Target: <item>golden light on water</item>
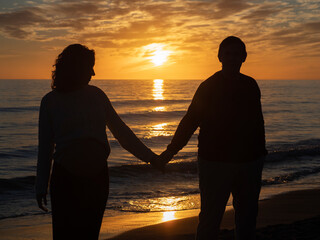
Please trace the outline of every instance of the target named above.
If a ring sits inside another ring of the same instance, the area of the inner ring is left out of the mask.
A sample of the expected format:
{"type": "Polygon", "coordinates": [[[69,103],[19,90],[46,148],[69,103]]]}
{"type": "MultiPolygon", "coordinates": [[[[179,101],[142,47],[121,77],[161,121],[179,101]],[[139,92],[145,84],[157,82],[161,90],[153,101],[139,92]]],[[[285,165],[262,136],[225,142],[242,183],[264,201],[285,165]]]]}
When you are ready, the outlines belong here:
{"type": "Polygon", "coordinates": [[[199,194],[193,194],[195,195],[181,196],[164,197],[154,198],[150,198],[135,200],[130,200],[128,205],[123,207],[122,210],[126,211],[147,212],[162,212],[163,214],[162,220],[165,221],[171,220],[177,218],[178,211],[191,209],[195,209],[200,208],[200,199],[199,194]]]}
{"type": "Polygon", "coordinates": [[[162,221],[168,221],[176,219],[175,215],[175,211],[172,211],[168,212],[164,212],[163,214],[162,221]]]}
{"type": "Polygon", "coordinates": [[[162,124],[158,124],[151,126],[149,133],[149,137],[166,136],[171,136],[171,133],[168,131],[167,130],[166,125],[167,127],[168,123],[160,123],[162,124]]]}
{"type": "Polygon", "coordinates": [[[164,111],[167,109],[163,106],[160,107],[157,107],[153,108],[153,111],[159,112],[164,111]]]}
{"type": "MultiPolygon", "coordinates": [[[[167,131],[166,126],[169,124],[167,123],[159,123],[161,124],[157,124],[150,127],[149,137],[165,136],[169,136],[171,135],[170,132],[167,131]]],[[[156,100],[164,100],[164,96],[163,95],[164,91],[163,87],[164,83],[164,80],[162,79],[154,79],[153,82],[153,99],[156,100]]],[[[154,108],[153,107],[153,111],[158,111],[156,112],[164,111],[167,109],[163,106],[158,106],[154,108]]]]}
{"type": "Polygon", "coordinates": [[[160,124],[154,125],[153,128],[155,130],[161,131],[165,129],[165,125],[166,127],[167,123],[162,123],[160,124]]]}
{"type": "Polygon", "coordinates": [[[162,79],[154,79],[153,82],[153,99],[156,100],[164,100],[163,93],[164,93],[163,84],[164,80],[162,79]]]}

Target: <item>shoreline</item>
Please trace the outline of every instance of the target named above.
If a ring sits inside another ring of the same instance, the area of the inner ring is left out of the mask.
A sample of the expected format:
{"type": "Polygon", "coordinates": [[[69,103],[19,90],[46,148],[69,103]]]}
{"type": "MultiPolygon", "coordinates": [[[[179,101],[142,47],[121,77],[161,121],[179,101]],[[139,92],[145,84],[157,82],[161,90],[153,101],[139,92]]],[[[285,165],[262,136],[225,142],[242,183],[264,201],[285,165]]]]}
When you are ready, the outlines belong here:
{"type": "MultiPolygon", "coordinates": [[[[259,212],[257,220],[257,234],[260,239],[277,239],[278,234],[280,239],[297,239],[295,234],[306,235],[306,239],[319,239],[320,233],[319,222],[320,224],[320,188],[312,189],[292,191],[276,195],[269,199],[259,201],[259,212]]],[[[198,221],[198,217],[196,216],[161,223],[131,230],[111,238],[106,238],[109,240],[121,240],[138,239],[143,240],[151,239],[155,240],[159,239],[163,240],[167,239],[174,240],[183,240],[194,239],[198,221]]],[[[221,237],[224,239],[233,239],[234,217],[234,211],[231,209],[226,211],[221,224],[221,237]]],[[[300,237],[299,239],[305,239],[300,237]]]]}
{"type": "MultiPolygon", "coordinates": [[[[273,232],[287,234],[297,225],[300,232],[306,231],[305,235],[316,234],[320,237],[320,187],[316,188],[301,190],[293,190],[280,193],[259,201],[259,214],[257,222],[257,227],[259,236],[259,240],[264,239],[305,239],[303,238],[287,238],[282,236],[282,238],[268,237],[264,237],[273,232]],[[310,226],[318,226],[310,230],[310,226]]],[[[197,228],[199,208],[193,210],[177,211],[174,216],[177,220],[165,221],[163,212],[156,212],[133,214],[110,217],[104,217],[100,233],[99,239],[108,240],[150,239],[157,240],[183,240],[194,239],[195,232],[197,228]]],[[[1,238],[8,240],[32,239],[36,240],[45,239],[52,239],[51,218],[50,214],[40,214],[33,217],[25,217],[0,220],[0,234],[1,238]]],[[[233,239],[234,217],[234,213],[232,207],[227,207],[221,226],[223,239],[233,239]]],[[[320,238],[306,238],[309,239],[320,239],[320,238]]],[[[268,197],[268,190],[266,194],[268,197]]]]}

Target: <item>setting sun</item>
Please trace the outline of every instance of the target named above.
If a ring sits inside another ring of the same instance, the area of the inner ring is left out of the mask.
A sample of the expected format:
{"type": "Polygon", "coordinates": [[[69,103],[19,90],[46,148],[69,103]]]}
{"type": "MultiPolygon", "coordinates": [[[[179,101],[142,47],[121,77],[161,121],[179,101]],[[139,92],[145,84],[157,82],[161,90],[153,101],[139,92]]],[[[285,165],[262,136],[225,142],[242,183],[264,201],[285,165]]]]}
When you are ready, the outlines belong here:
{"type": "Polygon", "coordinates": [[[148,59],[156,66],[160,66],[167,62],[169,55],[170,57],[171,51],[167,50],[163,50],[164,46],[163,44],[158,44],[154,43],[147,46],[145,48],[147,51],[148,59]]]}

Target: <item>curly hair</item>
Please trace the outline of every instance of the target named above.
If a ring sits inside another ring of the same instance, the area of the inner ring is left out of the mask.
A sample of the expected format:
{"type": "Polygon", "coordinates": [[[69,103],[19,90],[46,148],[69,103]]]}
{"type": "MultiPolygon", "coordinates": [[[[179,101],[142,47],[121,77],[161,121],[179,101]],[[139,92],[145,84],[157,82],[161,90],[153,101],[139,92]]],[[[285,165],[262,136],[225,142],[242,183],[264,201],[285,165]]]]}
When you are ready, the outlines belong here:
{"type": "Polygon", "coordinates": [[[71,91],[89,83],[91,77],[90,71],[92,71],[95,61],[95,54],[94,50],[90,50],[86,46],[79,44],[73,44],[68,46],[61,52],[53,65],[54,69],[52,72],[52,81],[51,88],[60,91],[71,91]],[[90,76],[88,77],[89,72],[90,76]]]}

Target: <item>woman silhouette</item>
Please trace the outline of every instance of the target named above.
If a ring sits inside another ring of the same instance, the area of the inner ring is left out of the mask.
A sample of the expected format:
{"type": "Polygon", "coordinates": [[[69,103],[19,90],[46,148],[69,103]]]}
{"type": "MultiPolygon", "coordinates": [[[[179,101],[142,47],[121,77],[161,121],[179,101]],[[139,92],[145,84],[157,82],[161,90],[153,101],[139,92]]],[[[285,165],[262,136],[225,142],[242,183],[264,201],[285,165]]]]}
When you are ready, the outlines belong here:
{"type": "Polygon", "coordinates": [[[46,198],[52,163],[53,162],[50,184],[50,190],[52,211],[53,239],[98,239],[101,224],[108,196],[109,183],[108,170],[106,161],[110,152],[110,149],[106,133],[106,125],[121,145],[121,146],[138,158],[147,163],[155,160],[158,156],[142,143],[131,130],[120,118],[112,106],[108,98],[103,91],[96,87],[88,84],[95,73],[93,69],[95,62],[95,52],[80,44],[74,44],[65,48],[58,57],[54,65],[55,69],[52,74],[52,91],[45,95],[41,102],[39,120],[39,142],[36,187],[36,196],[39,207],[44,211],[48,211],[45,206],[47,202],[46,198]]]}

